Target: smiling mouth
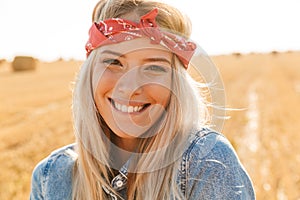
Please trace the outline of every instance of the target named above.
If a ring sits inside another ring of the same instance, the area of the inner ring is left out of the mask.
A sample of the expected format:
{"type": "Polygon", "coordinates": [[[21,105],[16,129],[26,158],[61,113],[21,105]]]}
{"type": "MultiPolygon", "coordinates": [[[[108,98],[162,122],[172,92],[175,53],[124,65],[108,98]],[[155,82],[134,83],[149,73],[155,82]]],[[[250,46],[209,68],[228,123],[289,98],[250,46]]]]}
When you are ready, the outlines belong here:
{"type": "Polygon", "coordinates": [[[143,104],[136,106],[131,106],[118,103],[112,99],[110,98],[108,98],[114,108],[119,111],[125,113],[136,113],[141,112],[147,108],[147,107],[151,105],[150,103],[143,104]]]}

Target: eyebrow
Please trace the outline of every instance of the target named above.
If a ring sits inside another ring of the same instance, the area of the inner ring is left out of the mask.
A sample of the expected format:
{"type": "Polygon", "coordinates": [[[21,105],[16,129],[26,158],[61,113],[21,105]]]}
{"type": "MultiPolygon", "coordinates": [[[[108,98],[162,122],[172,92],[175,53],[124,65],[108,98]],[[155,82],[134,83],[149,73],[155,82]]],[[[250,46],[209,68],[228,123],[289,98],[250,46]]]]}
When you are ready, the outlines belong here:
{"type": "Polygon", "coordinates": [[[113,51],[109,50],[105,50],[101,52],[101,53],[105,54],[103,53],[111,54],[115,55],[119,57],[124,57],[124,55],[118,52],[113,51]]]}
{"type": "MultiPolygon", "coordinates": [[[[168,59],[161,57],[149,57],[151,58],[146,58],[142,60],[145,62],[164,62],[171,65],[171,61],[168,60],[168,59]]],[[[106,54],[104,53],[109,54],[110,54],[120,57],[127,57],[124,54],[117,52],[109,50],[105,50],[102,52],[100,53],[106,54]]]]}
{"type": "Polygon", "coordinates": [[[151,58],[147,58],[143,59],[143,61],[148,62],[164,62],[168,64],[171,64],[171,60],[170,62],[168,59],[160,57],[155,57],[151,58]]]}

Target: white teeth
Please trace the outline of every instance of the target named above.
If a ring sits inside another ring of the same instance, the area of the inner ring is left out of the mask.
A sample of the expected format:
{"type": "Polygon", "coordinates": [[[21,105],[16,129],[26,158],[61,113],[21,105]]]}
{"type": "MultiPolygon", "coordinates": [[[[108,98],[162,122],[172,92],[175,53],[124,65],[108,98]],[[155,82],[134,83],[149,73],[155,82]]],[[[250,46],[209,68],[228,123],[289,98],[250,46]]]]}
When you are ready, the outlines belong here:
{"type": "Polygon", "coordinates": [[[115,107],[119,110],[121,110],[121,105],[116,103],[115,102],[115,107]]]}
{"type": "Polygon", "coordinates": [[[128,109],[129,114],[130,113],[133,112],[134,109],[133,106],[129,106],[128,109]]]}
{"type": "Polygon", "coordinates": [[[126,112],[128,110],[127,107],[128,106],[122,105],[121,110],[122,112],[126,112]]]}
{"type": "Polygon", "coordinates": [[[137,112],[139,109],[139,108],[140,107],[136,106],[132,108],[135,110],[133,111],[137,112]]]}
{"type": "Polygon", "coordinates": [[[123,112],[131,113],[134,112],[138,112],[144,107],[142,106],[130,106],[122,105],[116,102],[114,102],[115,108],[120,111],[123,112]]]}

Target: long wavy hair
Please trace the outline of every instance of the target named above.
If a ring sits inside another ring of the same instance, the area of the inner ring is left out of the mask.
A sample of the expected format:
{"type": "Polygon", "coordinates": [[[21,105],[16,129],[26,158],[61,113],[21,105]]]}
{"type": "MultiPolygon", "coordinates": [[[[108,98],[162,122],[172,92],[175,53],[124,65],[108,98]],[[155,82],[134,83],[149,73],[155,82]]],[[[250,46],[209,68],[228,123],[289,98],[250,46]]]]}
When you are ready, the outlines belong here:
{"type": "MultiPolygon", "coordinates": [[[[172,67],[173,71],[172,75],[171,94],[164,118],[164,123],[154,136],[142,139],[138,147],[138,153],[145,153],[146,156],[141,156],[136,158],[134,165],[136,173],[132,172],[128,175],[127,190],[127,199],[143,199],[147,200],[160,199],[184,199],[184,195],[181,192],[179,186],[176,182],[178,173],[179,162],[186,143],[181,141],[187,141],[194,129],[205,124],[207,120],[207,109],[195,83],[176,56],[173,56],[172,67]],[[166,162],[166,158],[170,159],[166,162]]],[[[103,187],[118,195],[113,189],[110,183],[114,173],[110,166],[111,162],[111,143],[108,136],[113,133],[104,121],[98,111],[94,100],[93,77],[93,70],[98,54],[97,49],[92,52],[84,63],[78,75],[73,93],[73,106],[72,106],[78,157],[74,168],[73,185],[73,199],[80,200],[86,200],[107,199],[107,195],[103,189],[103,187]]],[[[93,17],[93,21],[98,21],[110,18],[120,17],[128,15],[136,17],[136,20],[154,8],[158,8],[159,12],[156,21],[160,27],[177,33],[184,37],[189,38],[191,31],[189,20],[179,11],[175,8],[171,6],[160,2],[148,0],[102,0],[94,7],[93,17]]]]}

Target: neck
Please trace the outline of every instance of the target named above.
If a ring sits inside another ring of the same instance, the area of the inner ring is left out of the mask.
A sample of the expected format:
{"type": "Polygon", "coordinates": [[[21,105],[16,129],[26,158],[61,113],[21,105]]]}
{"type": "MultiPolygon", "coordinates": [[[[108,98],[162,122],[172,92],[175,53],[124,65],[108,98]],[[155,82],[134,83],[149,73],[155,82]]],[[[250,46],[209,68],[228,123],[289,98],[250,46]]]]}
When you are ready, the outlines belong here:
{"type": "Polygon", "coordinates": [[[118,148],[110,152],[110,155],[114,164],[115,168],[116,166],[118,170],[126,163],[132,154],[132,153],[136,151],[138,140],[137,138],[131,139],[125,138],[121,138],[117,136],[114,134],[112,134],[110,138],[112,143],[113,143],[120,148],[118,150],[118,148]]]}
{"type": "Polygon", "coordinates": [[[139,140],[138,138],[123,138],[116,136],[118,135],[112,134],[111,137],[110,136],[112,142],[119,147],[124,150],[130,152],[135,152],[136,149],[138,144],[139,140]]]}

